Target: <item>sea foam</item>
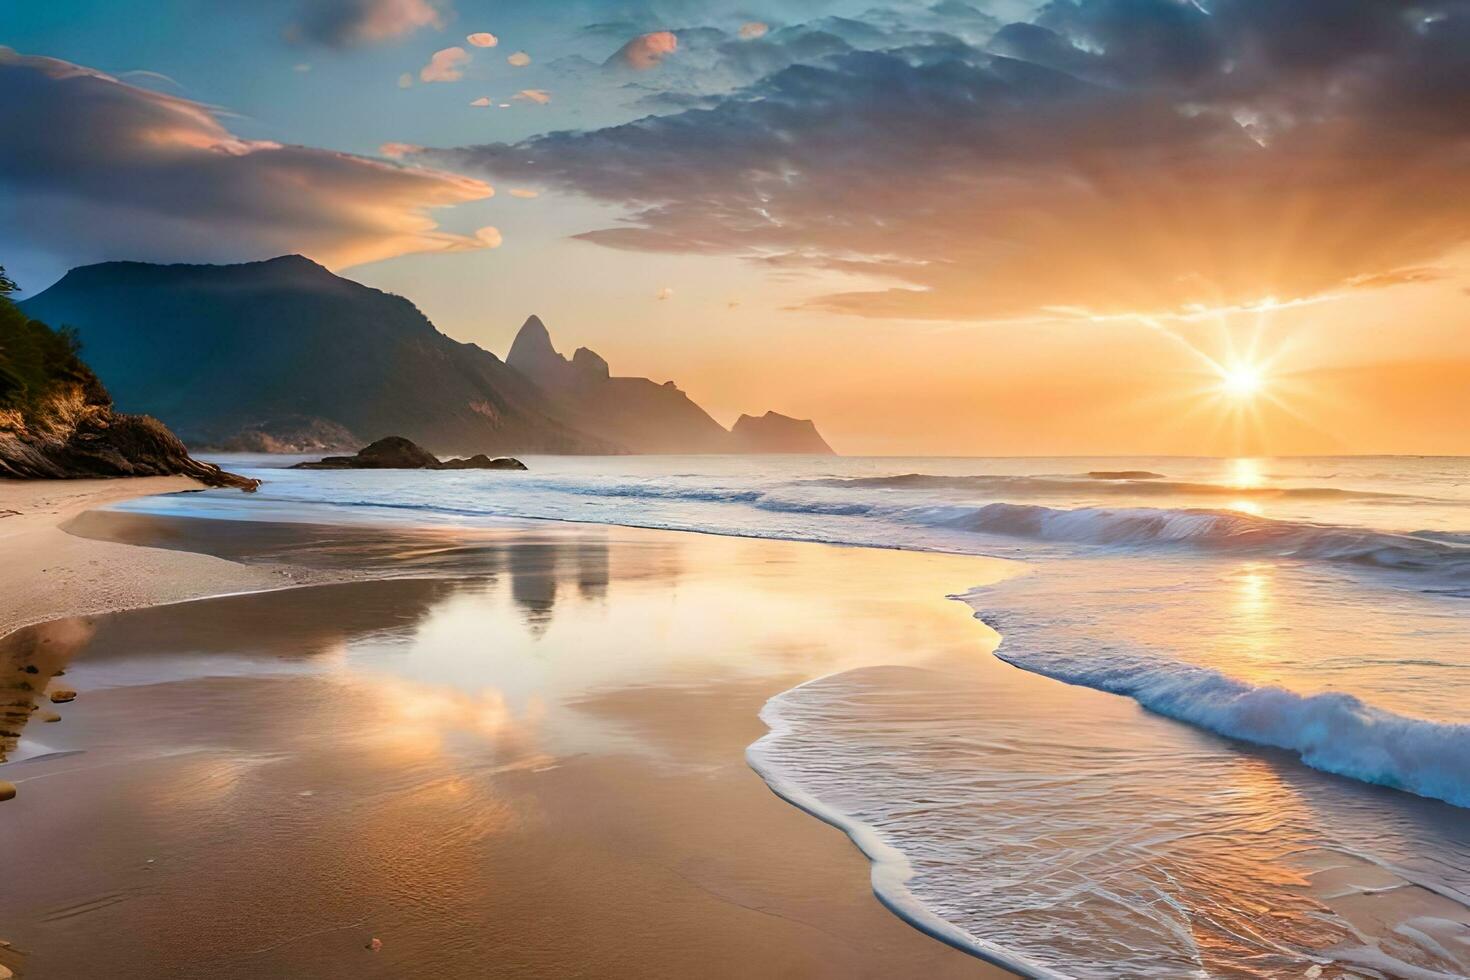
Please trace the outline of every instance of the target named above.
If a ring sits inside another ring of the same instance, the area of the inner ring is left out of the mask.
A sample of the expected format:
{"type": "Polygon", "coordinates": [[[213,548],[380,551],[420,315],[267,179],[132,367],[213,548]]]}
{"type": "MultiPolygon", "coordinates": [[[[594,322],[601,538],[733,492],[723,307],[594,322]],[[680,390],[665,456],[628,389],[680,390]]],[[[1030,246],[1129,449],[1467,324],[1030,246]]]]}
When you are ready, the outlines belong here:
{"type": "Polygon", "coordinates": [[[1257,686],[1208,668],[1135,654],[1106,651],[1073,654],[1013,647],[1002,628],[1002,643],[995,656],[1017,667],[1062,681],[1132,698],[1150,711],[1246,742],[1288,750],[1316,769],[1470,808],[1470,725],[1443,723],[1397,715],[1342,692],[1301,694],[1273,685],[1257,686]]]}

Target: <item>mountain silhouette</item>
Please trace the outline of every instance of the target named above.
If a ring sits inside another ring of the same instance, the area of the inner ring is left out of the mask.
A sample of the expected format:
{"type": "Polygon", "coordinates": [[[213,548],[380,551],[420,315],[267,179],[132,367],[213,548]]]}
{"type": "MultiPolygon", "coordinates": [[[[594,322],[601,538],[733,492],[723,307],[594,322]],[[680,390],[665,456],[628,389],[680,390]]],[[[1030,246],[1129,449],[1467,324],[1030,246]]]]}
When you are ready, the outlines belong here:
{"type": "Polygon", "coordinates": [[[92,368],[107,386],[120,410],[155,415],[191,446],[274,452],[351,450],[388,435],[405,437],[437,454],[519,454],[831,452],[812,424],[769,413],[757,420],[744,415],[732,434],[672,383],[612,375],[606,360],[584,347],[567,359],[556,350],[546,326],[534,315],[523,324],[505,360],[473,344],[458,342],[440,332],[409,300],[348,280],[297,254],[236,265],[160,265],[137,262],[107,262],[74,269],[53,286],[21,305],[29,316],[74,328],[92,368]]]}

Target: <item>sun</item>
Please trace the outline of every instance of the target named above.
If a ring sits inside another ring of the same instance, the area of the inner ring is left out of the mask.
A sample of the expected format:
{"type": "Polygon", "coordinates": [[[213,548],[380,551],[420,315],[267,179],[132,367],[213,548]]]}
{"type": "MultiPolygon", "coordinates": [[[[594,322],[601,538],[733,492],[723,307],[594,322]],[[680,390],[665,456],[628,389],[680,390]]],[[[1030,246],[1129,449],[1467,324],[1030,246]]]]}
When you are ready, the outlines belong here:
{"type": "Polygon", "coordinates": [[[1221,370],[1220,388],[1226,394],[1234,398],[1245,399],[1253,397],[1263,389],[1265,382],[1264,372],[1258,367],[1247,364],[1238,364],[1221,370]]]}

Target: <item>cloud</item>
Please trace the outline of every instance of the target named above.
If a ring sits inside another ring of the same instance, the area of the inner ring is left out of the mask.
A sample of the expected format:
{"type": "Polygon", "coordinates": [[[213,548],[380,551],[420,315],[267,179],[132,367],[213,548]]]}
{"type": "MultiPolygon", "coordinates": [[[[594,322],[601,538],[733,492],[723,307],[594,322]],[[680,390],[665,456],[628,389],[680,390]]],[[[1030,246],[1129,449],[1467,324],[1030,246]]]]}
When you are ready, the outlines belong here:
{"type": "Polygon", "coordinates": [[[655,298],[660,301],[665,301],[671,299],[674,295],[674,291],[672,287],[665,286],[659,289],[655,295],[655,298]]]}
{"type": "Polygon", "coordinates": [[[444,13],[433,0],[310,0],[304,7],[299,20],[294,24],[293,35],[306,40],[337,46],[383,42],[410,34],[424,27],[442,28],[445,22],[444,13]]]}
{"type": "Polygon", "coordinates": [[[539,192],[533,189],[521,188],[511,188],[508,193],[513,197],[524,199],[534,199],[539,197],[539,192]]]}
{"type": "Polygon", "coordinates": [[[414,80],[412,73],[406,72],[400,74],[397,80],[397,85],[400,89],[404,89],[412,87],[414,80]]]}
{"type": "Polygon", "coordinates": [[[480,32],[471,34],[466,37],[467,42],[476,47],[487,48],[498,46],[498,38],[494,34],[486,32],[480,32]]]}
{"type": "MultiPolygon", "coordinates": [[[[953,37],[908,38],[884,50],[857,50],[863,25],[829,25],[843,37],[818,59],[779,65],[750,85],[707,97],[697,107],[600,129],[551,133],[519,143],[427,151],[424,159],[569,191],[629,208],[629,221],[580,236],[611,248],[740,255],[776,268],[853,274],[871,286],[814,300],[820,308],[884,317],[993,318],[1172,310],[1314,296],[1355,284],[1398,281],[1470,242],[1470,113],[1470,5],[1461,0],[1424,0],[1413,7],[1364,0],[1284,4],[1263,0],[1215,0],[1208,8],[1169,0],[1053,0],[1031,21],[1002,26],[984,45],[953,37]]],[[[753,56],[797,36],[784,30],[733,46],[753,56]]]]}
{"type": "Polygon", "coordinates": [[[664,58],[678,50],[678,39],[673,32],[664,30],[641,35],[629,41],[609,60],[609,64],[621,65],[637,71],[644,71],[658,66],[664,58]]]}
{"type": "Polygon", "coordinates": [[[468,63],[470,56],[462,47],[453,46],[435,52],[428,63],[419,72],[420,80],[426,82],[446,82],[457,81],[463,77],[463,66],[468,63]]]}
{"type": "Polygon", "coordinates": [[[759,38],[765,36],[769,31],[768,25],[762,22],[754,21],[743,24],[740,28],[738,34],[741,39],[749,40],[759,38]]]}
{"type": "MultiPolygon", "coordinates": [[[[429,210],[486,198],[494,192],[482,181],[424,168],[412,168],[349,154],[240,137],[223,126],[216,109],[183,98],[131,86],[101,72],[56,59],[22,55],[0,46],[0,130],[7,134],[0,158],[0,221],[10,242],[57,265],[126,258],[154,261],[234,261],[300,251],[335,269],[412,252],[481,248],[478,240],[438,230],[429,210]]],[[[407,153],[416,147],[387,145],[407,153]]]]}
{"type": "Polygon", "coordinates": [[[514,67],[524,67],[530,65],[532,60],[528,53],[521,51],[517,51],[507,57],[507,63],[514,67]]]}
{"type": "Polygon", "coordinates": [[[489,107],[491,104],[491,100],[487,97],[480,97],[469,103],[473,107],[489,107]]]}
{"type": "Polygon", "coordinates": [[[480,228],[476,231],[475,236],[484,246],[491,249],[500,247],[503,243],[503,237],[500,231],[494,226],[488,226],[480,228]]]}
{"type": "Polygon", "coordinates": [[[538,89],[526,89],[517,93],[513,98],[522,101],[527,101],[539,104],[545,104],[550,102],[552,97],[548,92],[538,89]]]}
{"type": "Polygon", "coordinates": [[[425,148],[416,144],[397,142],[386,142],[380,145],[379,150],[382,155],[395,159],[422,152],[425,148]]]}

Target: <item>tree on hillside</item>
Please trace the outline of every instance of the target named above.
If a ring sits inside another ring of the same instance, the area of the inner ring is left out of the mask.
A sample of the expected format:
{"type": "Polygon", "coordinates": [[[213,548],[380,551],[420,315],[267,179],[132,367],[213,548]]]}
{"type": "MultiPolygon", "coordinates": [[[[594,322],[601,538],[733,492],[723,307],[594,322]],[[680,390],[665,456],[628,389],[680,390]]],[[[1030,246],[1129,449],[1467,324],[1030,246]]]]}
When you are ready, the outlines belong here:
{"type": "Polygon", "coordinates": [[[99,381],[79,357],[81,345],[74,330],[64,327],[56,331],[40,321],[29,318],[8,296],[19,288],[0,265],[0,408],[24,411],[35,408],[44,397],[63,385],[76,385],[89,402],[106,403],[107,396],[99,381]]]}

